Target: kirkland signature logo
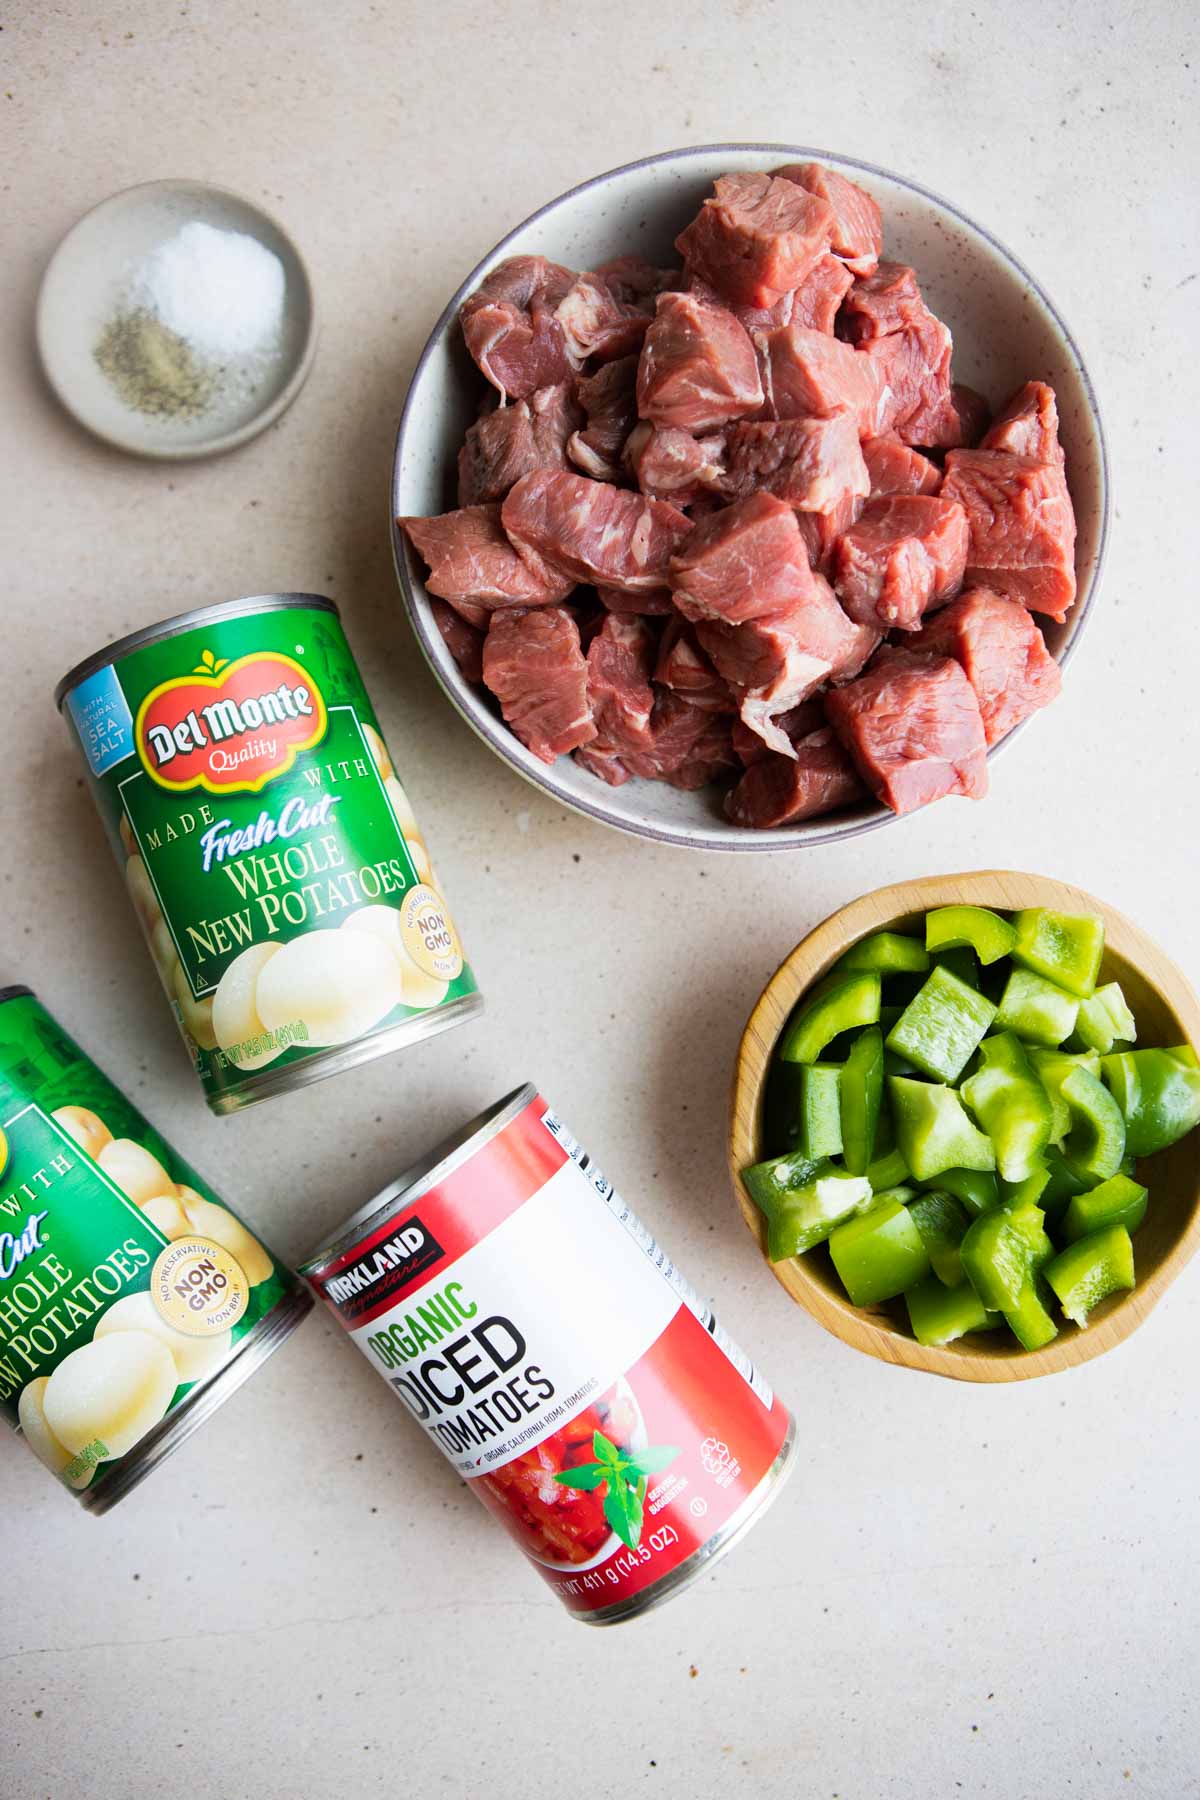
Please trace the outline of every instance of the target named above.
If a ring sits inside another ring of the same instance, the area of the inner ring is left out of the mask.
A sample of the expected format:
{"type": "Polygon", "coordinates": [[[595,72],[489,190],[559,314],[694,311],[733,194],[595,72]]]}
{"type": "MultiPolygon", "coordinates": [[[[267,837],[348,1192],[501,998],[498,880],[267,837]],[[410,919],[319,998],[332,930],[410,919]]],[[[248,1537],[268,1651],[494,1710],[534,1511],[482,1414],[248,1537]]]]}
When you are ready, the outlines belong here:
{"type": "Polygon", "coordinates": [[[399,1230],[324,1284],[324,1291],[343,1313],[356,1318],[412,1282],[415,1277],[442,1259],[446,1252],[430,1231],[416,1215],[409,1217],[399,1230]]]}

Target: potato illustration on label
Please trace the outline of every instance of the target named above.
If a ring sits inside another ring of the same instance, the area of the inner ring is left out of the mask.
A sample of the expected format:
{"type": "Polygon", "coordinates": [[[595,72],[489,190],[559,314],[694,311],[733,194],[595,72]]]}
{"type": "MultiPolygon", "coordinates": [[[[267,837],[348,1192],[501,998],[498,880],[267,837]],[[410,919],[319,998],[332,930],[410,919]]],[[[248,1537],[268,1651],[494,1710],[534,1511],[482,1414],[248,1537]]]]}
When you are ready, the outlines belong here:
{"type": "Polygon", "coordinates": [[[62,681],[57,695],[90,772],[92,792],[123,868],[130,898],[211,1109],[223,1113],[297,1087],[466,1019],[483,1004],[459,945],[455,966],[430,967],[414,952],[402,925],[400,955],[374,929],[342,931],[353,917],[382,908],[403,915],[415,894],[437,890],[430,849],[378,724],[333,605],[317,595],[260,596],[183,615],[122,641],[82,663],[62,681]]]}

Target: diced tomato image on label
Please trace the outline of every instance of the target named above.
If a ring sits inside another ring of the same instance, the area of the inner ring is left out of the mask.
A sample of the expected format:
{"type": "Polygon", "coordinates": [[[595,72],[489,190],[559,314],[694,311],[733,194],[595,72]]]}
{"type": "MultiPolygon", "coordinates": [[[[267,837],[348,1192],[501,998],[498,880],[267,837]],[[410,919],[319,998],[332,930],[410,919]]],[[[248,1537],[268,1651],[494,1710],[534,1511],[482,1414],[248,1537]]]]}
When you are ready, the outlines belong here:
{"type": "Polygon", "coordinates": [[[302,1271],[427,1434],[576,1616],[601,1624],[631,1617],[676,1591],[726,1549],[777,1492],[794,1456],[794,1426],[785,1407],[578,1143],[531,1086],[493,1108],[361,1210],[302,1271]]]}

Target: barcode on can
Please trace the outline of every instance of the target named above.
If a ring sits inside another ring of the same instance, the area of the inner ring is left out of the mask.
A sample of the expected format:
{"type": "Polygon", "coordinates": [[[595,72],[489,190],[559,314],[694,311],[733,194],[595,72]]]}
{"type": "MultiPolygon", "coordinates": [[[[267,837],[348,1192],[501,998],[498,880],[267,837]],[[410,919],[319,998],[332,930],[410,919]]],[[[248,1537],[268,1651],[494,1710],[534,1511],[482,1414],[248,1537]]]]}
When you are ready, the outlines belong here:
{"type": "Polygon", "coordinates": [[[541,1122],[575,1164],[621,1224],[676,1292],[752,1390],[763,1406],[769,1410],[773,1403],[773,1390],[746,1354],[718,1322],[710,1306],[706,1304],[579,1142],[551,1109],[546,1109],[541,1122]]]}

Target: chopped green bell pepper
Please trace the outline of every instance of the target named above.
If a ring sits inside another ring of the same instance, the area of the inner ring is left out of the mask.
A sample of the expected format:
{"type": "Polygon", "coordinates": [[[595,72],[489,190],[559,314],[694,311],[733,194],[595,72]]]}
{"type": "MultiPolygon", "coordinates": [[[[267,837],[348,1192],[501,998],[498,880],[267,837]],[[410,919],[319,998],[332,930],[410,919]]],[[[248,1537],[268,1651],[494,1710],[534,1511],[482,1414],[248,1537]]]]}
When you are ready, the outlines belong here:
{"type": "Polygon", "coordinates": [[[1012,953],[1017,937],[1015,928],[1000,915],[986,908],[969,905],[952,905],[930,911],[925,918],[925,942],[927,951],[938,951],[966,947],[974,951],[984,966],[1012,953]]]}
{"type": "Polygon", "coordinates": [[[986,1310],[969,1282],[955,1288],[947,1288],[933,1274],[905,1292],[905,1300],[914,1337],[920,1344],[930,1347],[944,1346],[972,1331],[996,1329],[1003,1324],[1002,1314],[986,1310]]]}
{"type": "Polygon", "coordinates": [[[1020,910],[1015,916],[1016,941],[1011,953],[1013,960],[1081,999],[1090,996],[1094,991],[1104,947],[1104,924],[1099,915],[1070,915],[1042,908],[1020,910]]]}
{"type": "Polygon", "coordinates": [[[855,971],[878,971],[882,974],[905,972],[923,973],[928,970],[930,959],[919,938],[912,937],[890,931],[880,931],[862,940],[845,953],[835,965],[836,970],[855,971]]]}
{"type": "Polygon", "coordinates": [[[798,1071],[800,1078],[800,1147],[804,1154],[815,1159],[838,1156],[843,1147],[840,1111],[841,1068],[836,1064],[820,1063],[780,1065],[798,1071]]]}
{"type": "Polygon", "coordinates": [[[1062,1083],[1060,1091],[1071,1112],[1071,1127],[1063,1143],[1063,1159],[1071,1173],[1093,1185],[1117,1173],[1126,1150],[1126,1128],[1121,1108],[1104,1083],[1081,1066],[1073,1070],[1062,1083]]]}
{"type": "Polygon", "coordinates": [[[944,968],[947,972],[954,975],[967,986],[979,991],[981,985],[979,965],[974,953],[968,946],[950,948],[932,953],[932,966],[944,968]]]}
{"type": "Polygon", "coordinates": [[[898,1077],[887,1078],[898,1147],[910,1172],[921,1182],[929,1181],[949,1170],[959,1168],[994,1170],[995,1154],[990,1139],[973,1124],[954,1088],[898,1077]]]}
{"type": "Polygon", "coordinates": [[[1031,1169],[1028,1175],[1019,1181],[1009,1183],[1001,1180],[1002,1203],[1006,1208],[1013,1209],[1030,1205],[1040,1205],[1050,1180],[1049,1170],[1044,1162],[1040,1162],[1031,1169]]]}
{"type": "Polygon", "coordinates": [[[1054,1246],[1045,1229],[1043,1210],[1034,1203],[1023,1199],[1007,1202],[1001,1210],[1013,1229],[1021,1236],[1029,1251],[1032,1269],[1035,1274],[1041,1271],[1055,1255],[1054,1246]]]}
{"type": "Polygon", "coordinates": [[[1064,1215],[1070,1201],[1076,1194],[1086,1191],[1089,1185],[1086,1180],[1073,1174],[1068,1168],[1059,1149],[1052,1146],[1045,1152],[1045,1163],[1048,1173],[1048,1181],[1038,1198],[1038,1203],[1043,1209],[1048,1219],[1054,1224],[1064,1215]]]}
{"type": "Polygon", "coordinates": [[[910,1171],[900,1151],[894,1144],[886,1150],[880,1150],[878,1140],[882,1132],[877,1134],[877,1155],[866,1171],[867,1178],[873,1190],[878,1193],[895,1187],[907,1181],[910,1171]]]}
{"type": "MultiPolygon", "coordinates": [[[[1024,1213],[1016,1217],[1004,1208],[975,1219],[959,1248],[963,1267],[982,1304],[989,1310],[1001,1312],[1025,1349],[1040,1349],[1057,1335],[1057,1328],[1040,1298],[1035,1260],[1034,1229],[1024,1213]]],[[[1029,1208],[1027,1212],[1041,1218],[1038,1208],[1029,1208]]]]}
{"type": "Polygon", "coordinates": [[[959,1200],[972,1218],[996,1207],[1000,1200],[997,1179],[995,1173],[963,1168],[952,1168],[939,1173],[934,1184],[937,1188],[949,1193],[959,1200]]]}
{"type": "Polygon", "coordinates": [[[961,1243],[970,1223],[969,1215],[959,1200],[944,1190],[932,1189],[909,1203],[908,1210],[921,1235],[935,1276],[947,1287],[958,1287],[965,1279],[960,1252],[961,1243]]]}
{"type": "Polygon", "coordinates": [[[1075,1029],[1076,1036],[1086,1048],[1108,1055],[1117,1041],[1134,1043],[1137,1036],[1136,1021],[1126,1001],[1119,983],[1114,981],[1096,989],[1095,993],[1081,1002],[1075,1029]]]}
{"type": "Polygon", "coordinates": [[[826,1239],[833,1227],[874,1199],[868,1182],[841,1169],[829,1161],[817,1161],[794,1154],[759,1163],[743,1171],[742,1178],[748,1192],[768,1221],[768,1258],[773,1262],[799,1255],[826,1239]]]}
{"type": "Polygon", "coordinates": [[[1072,1053],[1032,1046],[1029,1050],[1029,1059],[1046,1092],[1052,1111],[1051,1143],[1060,1146],[1070,1128],[1070,1108],[1061,1093],[1062,1083],[1075,1067],[1083,1067],[1096,1076],[1100,1075],[1100,1060],[1097,1052],[1072,1053]]]}
{"type": "Polygon", "coordinates": [[[996,1014],[991,1002],[942,967],[935,967],[887,1036],[887,1049],[905,1058],[930,1077],[946,1082],[957,1080],[996,1014]]]}
{"type": "Polygon", "coordinates": [[[1133,1248],[1128,1231],[1123,1226],[1114,1225],[1072,1242],[1046,1267],[1046,1279],[1056,1295],[1066,1317],[1081,1327],[1086,1327],[1090,1313],[1103,1300],[1116,1291],[1132,1289],[1135,1278],[1133,1248]]]}
{"type": "Polygon", "coordinates": [[[840,1088],[840,1126],[843,1145],[843,1160],[850,1173],[864,1175],[872,1161],[882,1102],[884,1071],[883,1037],[878,1027],[868,1027],[857,1039],[841,1071],[840,1088]]]}
{"type": "Polygon", "coordinates": [[[976,1073],[961,1084],[962,1098],[993,1142],[1000,1177],[1007,1182],[1022,1182],[1034,1169],[1050,1141],[1053,1121],[1051,1102],[1020,1041],[1008,1031],[986,1038],[980,1046],[980,1065],[976,1073]]]}
{"type": "Polygon", "coordinates": [[[1144,1221],[1148,1202],[1148,1189],[1119,1172],[1099,1186],[1072,1198],[1064,1216],[1061,1235],[1069,1244],[1112,1225],[1121,1225],[1132,1236],[1144,1221]]]}
{"type": "Polygon", "coordinates": [[[1174,1059],[1180,1061],[1193,1068],[1200,1069],[1200,1055],[1191,1044],[1186,1044],[1166,1049],[1165,1053],[1174,1059]]]}
{"type": "Polygon", "coordinates": [[[1137,1158],[1150,1156],[1176,1143],[1200,1122],[1200,1068],[1191,1059],[1190,1045],[1171,1049],[1148,1049],[1124,1051],[1102,1058],[1103,1078],[1125,1121],[1127,1152],[1137,1158]]]}
{"type": "Polygon", "coordinates": [[[855,1305],[866,1306],[896,1297],[928,1273],[931,1264],[919,1231],[904,1205],[893,1200],[877,1201],[869,1210],[837,1227],[829,1237],[830,1256],[850,1298],[855,1305]]]}
{"type": "Polygon", "coordinates": [[[835,977],[816,994],[805,999],[783,1035],[777,1055],[785,1062],[815,1063],[832,1040],[845,1030],[878,1023],[881,1001],[881,984],[878,972],[857,972],[835,977]]]}
{"type": "Polygon", "coordinates": [[[1078,999],[1042,976],[1023,968],[1014,968],[1006,983],[995,1020],[998,1029],[1011,1031],[1027,1042],[1055,1048],[1069,1036],[1075,1025],[1079,1006],[1078,999]]]}

